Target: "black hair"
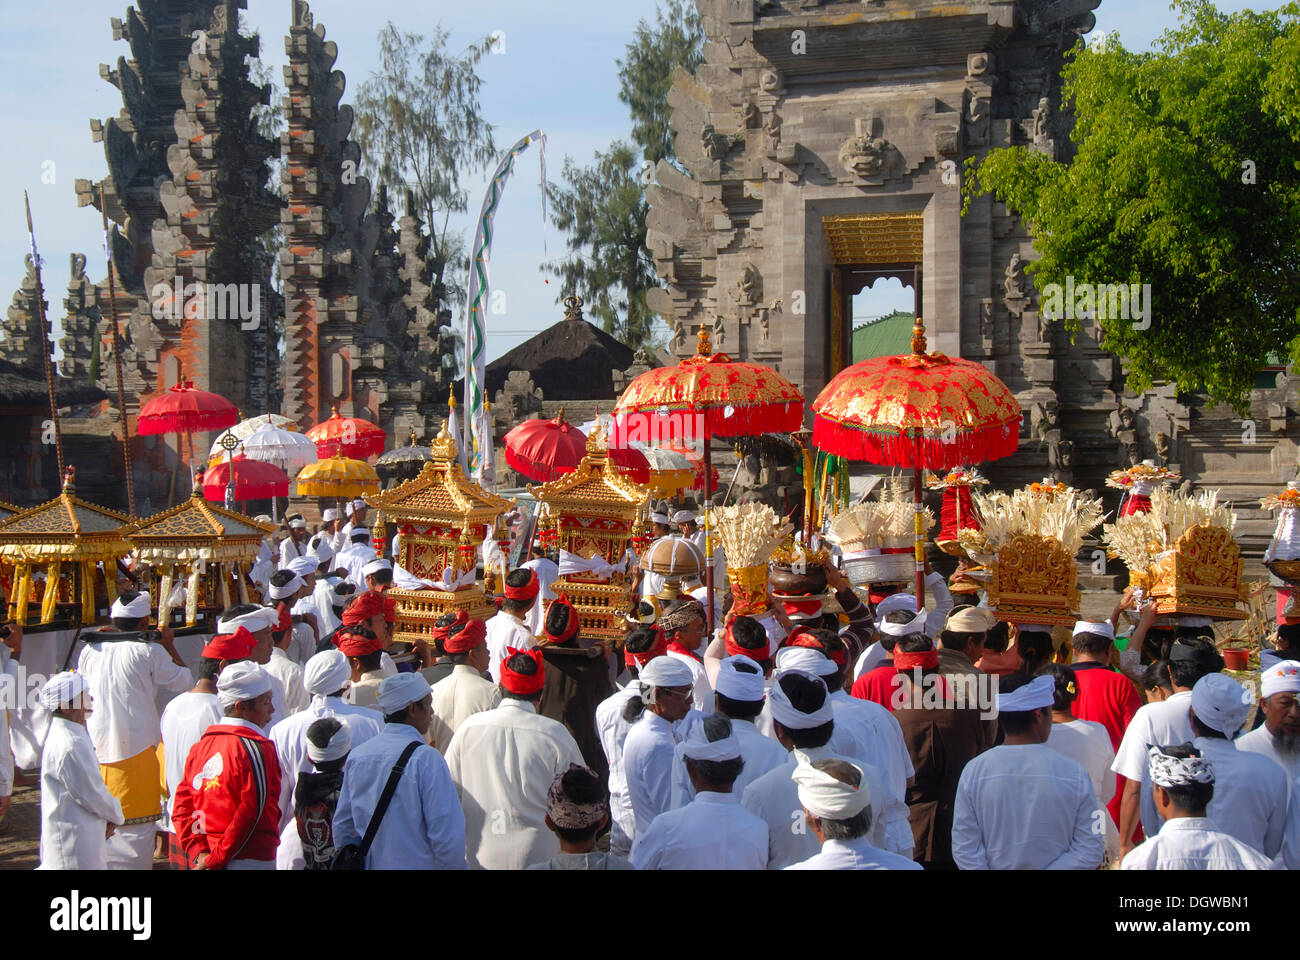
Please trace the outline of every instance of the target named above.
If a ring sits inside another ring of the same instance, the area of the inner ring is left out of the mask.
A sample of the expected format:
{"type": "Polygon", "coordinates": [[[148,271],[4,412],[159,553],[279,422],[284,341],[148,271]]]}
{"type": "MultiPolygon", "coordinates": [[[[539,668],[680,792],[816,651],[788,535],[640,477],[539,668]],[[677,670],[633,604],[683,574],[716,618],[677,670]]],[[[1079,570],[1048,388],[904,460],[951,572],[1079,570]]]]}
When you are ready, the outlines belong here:
{"type": "Polygon", "coordinates": [[[1144,690],[1153,691],[1158,687],[1172,694],[1173,688],[1169,673],[1169,660],[1157,660],[1147,665],[1142,671],[1141,682],[1144,690]]]}
{"type": "MultiPolygon", "coordinates": [[[[1175,809],[1193,816],[1204,816],[1206,809],[1214,794],[1214,782],[1209,783],[1195,783],[1174,787],[1163,787],[1175,809]]],[[[1183,759],[1202,756],[1190,742],[1174,746],[1161,746],[1159,750],[1168,756],[1183,759]]]]}
{"type": "Polygon", "coordinates": [[[1300,659],[1300,623],[1295,624],[1283,624],[1276,627],[1278,639],[1287,641],[1287,648],[1283,650],[1274,650],[1278,655],[1286,659],[1300,659]]]}
{"type": "MultiPolygon", "coordinates": [[[[764,702],[764,697],[753,701],[733,699],[720,693],[715,693],[716,706],[719,712],[729,718],[739,720],[753,720],[761,713],[764,702]]],[[[736,671],[752,675],[756,675],[760,672],[753,666],[742,661],[732,664],[736,671]]]]}
{"type": "Polygon", "coordinates": [[[1204,676],[1221,671],[1225,665],[1223,659],[1212,641],[1203,637],[1179,638],[1170,650],[1169,662],[1169,670],[1173,686],[1189,689],[1204,676]],[[1193,655],[1188,659],[1184,659],[1189,653],[1193,655]]]}
{"type": "Polygon", "coordinates": [[[1074,635],[1072,639],[1072,646],[1075,652],[1096,656],[1104,653],[1113,647],[1113,639],[1103,634],[1092,632],[1082,632],[1074,635]]]}
{"type": "Polygon", "coordinates": [[[982,632],[958,632],[944,629],[940,632],[939,639],[945,650],[965,651],[971,644],[978,643],[982,648],[986,635],[982,632]]]}
{"type": "Polygon", "coordinates": [[[387,724],[403,723],[407,721],[409,716],[409,704],[393,714],[384,714],[384,722],[387,724]]]}
{"type": "Polygon", "coordinates": [[[1228,740],[1232,739],[1229,735],[1209,726],[1192,712],[1189,716],[1196,737],[1216,738],[1219,739],[1228,740]]]}
{"type": "MultiPolygon", "coordinates": [[[[570,617],[577,618],[577,611],[567,604],[556,602],[552,602],[546,609],[544,628],[546,632],[554,636],[559,636],[565,633],[570,627],[570,617]]],[[[572,647],[577,645],[579,638],[579,631],[568,640],[555,646],[572,647]]]]}
{"type": "Polygon", "coordinates": [[[1006,621],[998,621],[990,628],[985,637],[984,646],[987,651],[995,653],[1005,652],[1009,644],[1010,623],[1006,621]]]}
{"type": "MultiPolygon", "coordinates": [[[[521,567],[509,572],[504,581],[505,586],[517,589],[527,587],[533,576],[533,570],[521,567]]],[[[528,610],[533,606],[535,599],[521,600],[513,600],[507,597],[502,602],[501,606],[503,610],[516,615],[528,610]]]]}
{"type": "Polygon", "coordinates": [[[222,660],[218,658],[204,657],[200,657],[197,667],[197,678],[200,680],[216,680],[220,673],[222,660]]]}
{"type": "MultiPolygon", "coordinates": [[[[849,840],[864,836],[869,832],[872,822],[871,806],[867,806],[852,817],[839,820],[818,818],[823,833],[827,840],[849,840]]],[[[839,759],[824,759],[812,761],[812,766],[839,781],[860,788],[862,779],[860,771],[851,764],[839,759]]]]}
{"type": "Polygon", "coordinates": [[[393,570],[384,568],[366,576],[374,580],[377,584],[382,585],[391,584],[393,581],[393,570]]]}
{"type": "Polygon", "coordinates": [[[758,620],[750,616],[738,615],[731,622],[731,633],[736,645],[750,652],[745,654],[761,664],[770,659],[770,643],[766,630],[758,620]]]}
{"type": "Polygon", "coordinates": [[[218,616],[218,620],[227,620],[242,616],[263,609],[260,605],[249,603],[244,603],[232,606],[221,612],[218,616]]]}
{"type": "MultiPolygon", "coordinates": [[[[572,803],[584,806],[599,804],[607,805],[609,801],[609,793],[602,779],[593,774],[590,770],[581,767],[571,768],[561,775],[561,792],[572,803]]],[[[557,826],[553,827],[554,832],[563,840],[570,843],[580,843],[591,840],[603,826],[599,821],[586,828],[565,828],[557,826]]]]}
{"type": "Polygon", "coordinates": [[[1044,665],[1050,661],[1055,651],[1055,645],[1049,632],[1021,628],[1019,632],[1018,648],[1022,658],[1022,673],[1028,678],[1044,665]]]}
{"type": "MultiPolygon", "coordinates": [[[[121,632],[130,632],[138,629],[148,621],[148,614],[143,617],[112,617],[111,621],[115,629],[121,632]]],[[[140,591],[129,589],[119,593],[118,600],[124,605],[129,605],[141,595],[140,591]]]]}
{"type": "Polygon", "coordinates": [[[353,544],[363,544],[368,542],[370,538],[369,533],[364,531],[358,533],[354,528],[354,532],[350,536],[350,542],[353,544]]]}
{"type": "Polygon", "coordinates": [[[1037,671],[1037,676],[1051,676],[1055,682],[1053,710],[1066,711],[1070,709],[1077,695],[1076,671],[1070,666],[1057,663],[1050,663],[1045,665],[1037,671]],[[1069,689],[1074,686],[1074,693],[1069,689]]]}
{"type": "MultiPolygon", "coordinates": [[[[373,672],[381,668],[383,650],[379,650],[359,656],[355,658],[359,663],[362,668],[363,672],[373,672]]],[[[354,634],[361,635],[359,631],[353,630],[354,634]]]]}
{"type": "Polygon", "coordinates": [[[310,744],[320,749],[326,748],[332,739],[344,725],[338,719],[332,716],[328,716],[316,720],[309,725],[305,733],[306,738],[310,744]]]}
{"type": "MultiPolygon", "coordinates": [[[[534,658],[526,653],[520,652],[512,656],[505,661],[505,665],[512,671],[523,676],[531,677],[536,675],[540,666],[534,658]]],[[[521,694],[506,690],[502,688],[501,694],[503,698],[513,699],[530,702],[539,699],[542,693],[540,689],[532,694],[521,694]]]]}
{"type": "MultiPolygon", "coordinates": [[[[828,695],[826,686],[799,673],[785,673],[776,681],[793,707],[803,713],[810,714],[822,709],[828,695]]],[[[834,727],[833,720],[813,728],[797,729],[785,727],[774,720],[774,724],[781,727],[796,748],[805,749],[825,746],[830,740],[834,727]]]]}
{"type": "MultiPolygon", "coordinates": [[[[732,786],[743,771],[744,765],[743,756],[723,761],[696,760],[688,757],[686,762],[689,769],[693,769],[703,781],[711,785],[722,786],[732,786]]],[[[733,734],[731,719],[714,713],[705,717],[702,724],[704,734],[707,741],[711,743],[725,739],[733,734]]]]}
{"type": "Polygon", "coordinates": [[[271,576],[269,581],[272,586],[278,587],[282,587],[288,584],[294,579],[296,575],[293,571],[286,569],[281,569],[274,572],[271,576]]]}
{"type": "MultiPolygon", "coordinates": [[[[1044,708],[1038,710],[1018,711],[1011,712],[998,710],[998,720],[1005,736],[1020,735],[1030,731],[1044,708]]],[[[1001,677],[999,683],[999,693],[1004,695],[1012,692],[1029,682],[1031,678],[1022,672],[1017,672],[1001,677]]]]}

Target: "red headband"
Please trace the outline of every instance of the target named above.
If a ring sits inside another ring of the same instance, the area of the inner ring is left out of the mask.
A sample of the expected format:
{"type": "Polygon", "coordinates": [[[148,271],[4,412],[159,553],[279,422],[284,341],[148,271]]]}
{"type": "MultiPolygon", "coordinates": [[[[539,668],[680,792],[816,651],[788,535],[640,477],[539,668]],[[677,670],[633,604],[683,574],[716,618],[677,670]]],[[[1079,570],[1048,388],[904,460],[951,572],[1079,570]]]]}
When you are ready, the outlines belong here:
{"type": "Polygon", "coordinates": [[[649,649],[638,653],[625,649],[625,664],[629,669],[635,666],[638,670],[651,660],[657,657],[665,655],[667,651],[667,640],[664,631],[658,625],[652,625],[648,628],[653,630],[656,636],[655,641],[649,649]]]}
{"type": "Polygon", "coordinates": [[[566,625],[562,634],[553,634],[548,626],[544,628],[545,637],[555,644],[562,644],[568,642],[579,632],[579,619],[576,610],[566,595],[562,593],[549,605],[544,622],[548,623],[550,619],[550,613],[557,604],[568,608],[568,614],[566,620],[566,625]]]}
{"type": "Polygon", "coordinates": [[[540,583],[536,570],[529,569],[530,578],[528,583],[522,587],[512,587],[507,583],[504,587],[504,594],[506,599],[514,601],[530,601],[535,599],[540,589],[540,583]]]}
{"type": "Polygon", "coordinates": [[[211,659],[237,661],[245,659],[249,656],[256,644],[256,639],[248,629],[240,625],[233,633],[213,636],[200,652],[202,657],[211,659]]]}
{"type": "Polygon", "coordinates": [[[744,655],[760,663],[769,658],[770,654],[770,646],[767,642],[760,648],[752,648],[741,646],[735,639],[733,630],[736,617],[726,623],[724,642],[726,654],[729,656],[744,655]]]}
{"type": "Polygon", "coordinates": [[[277,633],[289,630],[292,626],[292,616],[289,605],[280,600],[277,604],[276,610],[278,617],[277,622],[272,628],[273,632],[277,633]]]}
{"type": "Polygon", "coordinates": [[[486,625],[484,621],[478,618],[470,618],[463,610],[458,612],[465,615],[464,619],[458,619],[457,623],[466,623],[458,632],[439,641],[444,653],[453,654],[468,652],[484,642],[486,635],[486,625]]]}
{"type": "Polygon", "coordinates": [[[918,652],[908,652],[895,649],[893,659],[896,670],[908,670],[918,667],[923,669],[930,668],[935,668],[939,666],[938,652],[934,649],[918,652]]]}
{"type": "Polygon", "coordinates": [[[342,623],[347,626],[355,626],[364,623],[375,615],[384,615],[387,620],[388,602],[380,593],[373,591],[368,591],[355,597],[342,614],[342,623]]]}
{"type": "Polygon", "coordinates": [[[513,647],[507,646],[505,654],[500,666],[501,674],[501,683],[509,692],[525,696],[534,694],[542,689],[544,682],[544,669],[543,654],[541,650],[519,650],[513,647]],[[536,673],[530,676],[515,672],[509,666],[509,660],[516,655],[523,655],[531,658],[537,665],[536,673]]]}
{"type": "Polygon", "coordinates": [[[348,632],[341,631],[335,635],[335,642],[339,650],[347,657],[361,657],[382,650],[383,646],[380,640],[376,638],[369,638],[348,632]]]}
{"type": "Polygon", "coordinates": [[[823,643],[813,635],[812,629],[802,626],[797,626],[789,633],[782,646],[793,647],[804,647],[814,649],[822,653],[826,652],[823,643]]]}

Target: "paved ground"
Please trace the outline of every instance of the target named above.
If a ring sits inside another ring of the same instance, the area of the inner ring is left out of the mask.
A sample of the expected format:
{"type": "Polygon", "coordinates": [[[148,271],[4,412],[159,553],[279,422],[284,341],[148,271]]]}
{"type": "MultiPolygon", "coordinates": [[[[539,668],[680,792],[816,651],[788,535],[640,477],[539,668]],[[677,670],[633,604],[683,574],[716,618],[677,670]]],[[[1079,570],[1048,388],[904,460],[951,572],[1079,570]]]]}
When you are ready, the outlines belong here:
{"type": "Polygon", "coordinates": [[[0,870],[30,870],[38,866],[38,850],[40,827],[40,791],[34,780],[27,786],[16,786],[11,806],[0,826],[0,870]]]}

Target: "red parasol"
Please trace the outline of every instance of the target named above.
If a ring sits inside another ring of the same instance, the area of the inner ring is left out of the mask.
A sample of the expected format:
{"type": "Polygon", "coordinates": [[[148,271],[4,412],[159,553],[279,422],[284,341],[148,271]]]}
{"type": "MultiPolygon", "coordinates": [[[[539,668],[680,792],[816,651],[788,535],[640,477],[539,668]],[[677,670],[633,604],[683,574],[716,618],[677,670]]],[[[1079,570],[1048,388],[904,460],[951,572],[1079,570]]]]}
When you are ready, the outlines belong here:
{"type": "MultiPolygon", "coordinates": [[[[727,354],[712,354],[707,328],[699,329],[697,353],[676,365],[647,371],[630,383],[614,408],[616,428],[611,450],[633,442],[658,443],[664,439],[701,440],[703,444],[704,500],[709,503],[713,485],[710,443],[713,436],[734,437],[797,430],[803,423],[804,397],[792,383],[776,371],[762,365],[732,360],[727,354]]],[[[705,511],[707,633],[713,632],[713,586],[712,541],[708,536],[709,514],[705,511]]]]}
{"type": "Polygon", "coordinates": [[[549,482],[574,469],[585,454],[586,437],[577,427],[567,422],[562,407],[556,417],[550,420],[534,419],[525,420],[510,430],[504,437],[505,459],[510,467],[529,479],[541,483],[549,482]]]}
{"type": "Polygon", "coordinates": [[[188,434],[226,428],[239,422],[239,413],[234,404],[219,395],[194,388],[192,382],[183,381],[146,403],[141,409],[137,419],[137,434],[141,436],[172,433],[188,434]]]}
{"type": "Polygon", "coordinates": [[[963,464],[1002,458],[1018,450],[1021,407],[1008,388],[979,363],[927,352],[924,325],[919,316],[914,327],[911,354],[869,359],[850,366],[835,376],[811,405],[814,413],[813,445],[830,454],[879,464],[914,468],[914,500],[917,517],[916,562],[918,612],[924,602],[921,468],[946,469],[963,464]]]}
{"type": "Polygon", "coordinates": [[[204,497],[210,501],[224,503],[227,486],[233,473],[234,481],[234,494],[233,499],[237,502],[283,496],[288,496],[289,479],[285,472],[271,463],[248,459],[241,455],[208,469],[204,475],[204,497]]]}
{"type": "Polygon", "coordinates": [[[327,459],[339,453],[349,458],[363,460],[383,453],[386,445],[386,433],[382,428],[364,419],[340,416],[335,405],[329,418],[307,430],[305,435],[316,444],[320,459],[327,459]]]}

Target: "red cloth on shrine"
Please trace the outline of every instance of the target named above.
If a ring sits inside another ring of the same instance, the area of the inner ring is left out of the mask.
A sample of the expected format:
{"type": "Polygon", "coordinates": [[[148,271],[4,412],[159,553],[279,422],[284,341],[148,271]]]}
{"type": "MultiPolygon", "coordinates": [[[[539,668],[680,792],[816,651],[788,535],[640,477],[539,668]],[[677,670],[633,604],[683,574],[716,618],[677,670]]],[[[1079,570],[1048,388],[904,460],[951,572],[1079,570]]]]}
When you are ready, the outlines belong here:
{"type": "Polygon", "coordinates": [[[1149,496],[1145,494],[1135,493],[1130,493],[1125,499],[1120,512],[1120,517],[1149,512],[1151,509],[1151,501],[1149,496]]]}

